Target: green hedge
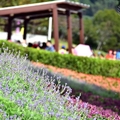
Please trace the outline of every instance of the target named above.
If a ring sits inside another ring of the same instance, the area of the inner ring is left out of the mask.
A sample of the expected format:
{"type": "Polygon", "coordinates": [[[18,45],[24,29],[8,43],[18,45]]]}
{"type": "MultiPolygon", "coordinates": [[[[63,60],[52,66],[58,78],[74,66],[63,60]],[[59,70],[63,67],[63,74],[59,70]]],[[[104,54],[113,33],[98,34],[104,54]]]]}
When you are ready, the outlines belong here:
{"type": "Polygon", "coordinates": [[[25,48],[19,45],[14,44],[16,43],[12,43],[5,41],[3,41],[1,39],[0,44],[1,48],[3,48],[3,42],[4,42],[4,48],[8,47],[9,50],[14,50],[14,52],[16,52],[20,51],[21,53],[21,55],[28,55],[28,59],[32,61],[37,61],[42,63],[51,65],[56,66],[62,68],[66,68],[79,72],[90,74],[96,75],[100,75],[110,77],[120,77],[120,61],[105,60],[103,59],[91,58],[75,56],[69,54],[67,55],[62,55],[55,52],[50,52],[43,50],[39,50],[32,48],[25,48]]]}

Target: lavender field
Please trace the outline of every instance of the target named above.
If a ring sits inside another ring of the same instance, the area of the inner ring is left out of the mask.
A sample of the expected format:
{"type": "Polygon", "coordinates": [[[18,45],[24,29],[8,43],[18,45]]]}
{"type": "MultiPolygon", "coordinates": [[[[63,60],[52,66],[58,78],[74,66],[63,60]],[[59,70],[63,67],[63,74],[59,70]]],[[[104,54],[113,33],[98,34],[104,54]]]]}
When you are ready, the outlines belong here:
{"type": "Polygon", "coordinates": [[[120,116],[117,114],[110,111],[106,111],[101,108],[93,106],[93,105],[83,102],[80,100],[80,96],[73,98],[70,95],[72,91],[72,90],[67,84],[61,85],[60,83],[60,79],[59,77],[55,79],[47,75],[47,71],[43,68],[34,70],[34,66],[33,65],[32,66],[30,61],[28,61],[26,57],[20,57],[20,53],[16,53],[16,55],[13,55],[9,50],[9,53],[6,49],[3,54],[2,52],[0,55],[0,119],[3,120],[120,120],[120,116]],[[55,84],[56,79],[57,80],[57,84],[55,84]]]}

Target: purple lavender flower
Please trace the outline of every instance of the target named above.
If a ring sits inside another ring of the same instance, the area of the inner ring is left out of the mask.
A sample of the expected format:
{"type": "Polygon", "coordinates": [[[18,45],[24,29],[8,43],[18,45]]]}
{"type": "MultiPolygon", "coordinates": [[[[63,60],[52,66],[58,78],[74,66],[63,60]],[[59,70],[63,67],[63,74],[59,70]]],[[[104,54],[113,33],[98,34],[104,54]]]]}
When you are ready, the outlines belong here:
{"type": "MultiPolygon", "coordinates": [[[[60,82],[58,79],[58,84],[55,84],[55,79],[50,76],[47,75],[47,71],[43,68],[41,73],[40,70],[34,68],[26,58],[22,57],[19,56],[21,55],[16,53],[16,56],[10,53],[5,52],[0,55],[0,70],[1,74],[0,79],[0,91],[3,96],[15,103],[21,108],[26,107],[31,110],[40,114],[47,117],[49,116],[55,117],[61,120],[74,120],[85,119],[88,117],[92,118],[97,119],[96,115],[99,116],[99,115],[108,118],[112,116],[112,117],[116,115],[116,120],[119,120],[119,116],[115,114],[112,113],[112,111],[103,109],[89,104],[84,102],[80,101],[80,97],[75,98],[71,98],[69,94],[73,91],[72,90],[67,84],[61,86],[60,82]]],[[[7,114],[5,113],[3,114],[4,118],[7,118],[7,114]]],[[[14,119],[14,116],[10,116],[10,119],[14,119]]],[[[18,115],[15,119],[18,117],[19,119],[18,115]]]]}

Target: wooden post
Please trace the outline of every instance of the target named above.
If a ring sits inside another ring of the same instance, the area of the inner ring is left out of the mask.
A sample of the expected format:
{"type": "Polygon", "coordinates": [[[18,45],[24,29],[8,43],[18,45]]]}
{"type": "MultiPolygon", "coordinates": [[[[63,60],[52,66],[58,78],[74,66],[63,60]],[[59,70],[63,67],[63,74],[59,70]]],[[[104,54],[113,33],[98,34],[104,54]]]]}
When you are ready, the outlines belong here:
{"type": "Polygon", "coordinates": [[[81,12],[78,13],[79,19],[79,31],[80,35],[79,33],[80,37],[79,35],[80,40],[80,44],[84,44],[84,27],[83,23],[82,14],[81,12]]]}
{"type": "Polygon", "coordinates": [[[29,21],[26,17],[26,19],[24,19],[24,28],[23,39],[26,40],[27,34],[27,26],[29,21]]]}
{"type": "Polygon", "coordinates": [[[8,25],[7,29],[8,35],[7,36],[7,40],[11,40],[12,30],[12,23],[13,17],[10,16],[8,19],[8,25]]]}
{"type": "Polygon", "coordinates": [[[58,24],[58,15],[57,6],[55,4],[55,7],[53,9],[53,31],[55,42],[55,49],[58,53],[59,47],[59,37],[58,24]]]}
{"type": "Polygon", "coordinates": [[[71,18],[70,11],[67,10],[66,12],[67,18],[67,33],[68,47],[69,53],[72,53],[72,31],[71,18]]]}

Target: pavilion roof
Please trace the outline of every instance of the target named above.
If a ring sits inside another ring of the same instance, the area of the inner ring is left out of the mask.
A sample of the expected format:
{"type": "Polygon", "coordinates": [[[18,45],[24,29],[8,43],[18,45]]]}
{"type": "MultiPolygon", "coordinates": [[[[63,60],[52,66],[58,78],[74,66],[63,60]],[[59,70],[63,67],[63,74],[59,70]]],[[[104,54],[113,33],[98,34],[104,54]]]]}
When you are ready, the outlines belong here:
{"type": "Polygon", "coordinates": [[[80,11],[82,9],[89,8],[89,5],[81,3],[76,2],[72,2],[63,0],[58,0],[56,1],[44,2],[32,4],[21,5],[17,6],[8,7],[0,8],[0,17],[7,17],[12,16],[19,17],[23,16],[21,17],[27,16],[31,17],[35,16],[37,17],[39,15],[44,14],[44,16],[48,16],[52,14],[52,9],[55,7],[57,7],[59,13],[64,14],[64,13],[66,10],[70,10],[72,12],[76,12],[76,13],[80,11]]]}

